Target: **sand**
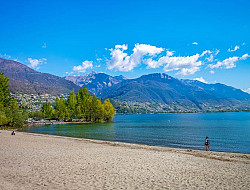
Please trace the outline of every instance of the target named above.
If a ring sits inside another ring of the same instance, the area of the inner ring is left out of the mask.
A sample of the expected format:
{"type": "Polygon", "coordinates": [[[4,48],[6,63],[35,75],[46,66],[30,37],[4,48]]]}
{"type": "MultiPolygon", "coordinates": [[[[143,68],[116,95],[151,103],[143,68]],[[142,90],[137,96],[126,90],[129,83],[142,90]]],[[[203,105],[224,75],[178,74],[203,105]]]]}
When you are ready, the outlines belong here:
{"type": "Polygon", "coordinates": [[[17,189],[125,189],[212,189],[250,189],[250,154],[242,154],[218,152],[209,152],[194,150],[175,149],[149,146],[91,140],[35,134],[17,132],[15,136],[11,136],[11,131],[0,131],[0,189],[4,190],[17,189]]]}

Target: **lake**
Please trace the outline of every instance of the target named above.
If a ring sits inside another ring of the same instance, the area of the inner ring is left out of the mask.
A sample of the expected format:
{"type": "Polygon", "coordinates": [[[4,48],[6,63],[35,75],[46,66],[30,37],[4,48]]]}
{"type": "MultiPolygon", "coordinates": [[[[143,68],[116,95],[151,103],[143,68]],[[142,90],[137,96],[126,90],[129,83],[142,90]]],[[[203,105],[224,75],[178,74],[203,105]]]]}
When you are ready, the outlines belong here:
{"type": "Polygon", "coordinates": [[[72,124],[48,125],[23,128],[21,131],[46,134],[65,136],[112,141],[124,142],[159,146],[196,149],[205,149],[204,143],[206,136],[209,136],[210,142],[210,149],[214,151],[224,151],[231,152],[250,153],[250,112],[229,112],[227,113],[182,113],[160,114],[121,115],[116,115],[112,123],[72,124]]]}

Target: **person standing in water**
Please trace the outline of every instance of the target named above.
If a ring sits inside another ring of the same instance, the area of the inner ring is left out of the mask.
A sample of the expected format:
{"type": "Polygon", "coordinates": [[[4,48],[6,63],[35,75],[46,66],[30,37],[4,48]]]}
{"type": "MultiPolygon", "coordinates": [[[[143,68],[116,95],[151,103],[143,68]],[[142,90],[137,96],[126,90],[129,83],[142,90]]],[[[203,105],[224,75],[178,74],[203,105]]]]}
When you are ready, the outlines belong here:
{"type": "Polygon", "coordinates": [[[205,140],[206,151],[210,150],[209,149],[209,144],[208,135],[205,140]]]}

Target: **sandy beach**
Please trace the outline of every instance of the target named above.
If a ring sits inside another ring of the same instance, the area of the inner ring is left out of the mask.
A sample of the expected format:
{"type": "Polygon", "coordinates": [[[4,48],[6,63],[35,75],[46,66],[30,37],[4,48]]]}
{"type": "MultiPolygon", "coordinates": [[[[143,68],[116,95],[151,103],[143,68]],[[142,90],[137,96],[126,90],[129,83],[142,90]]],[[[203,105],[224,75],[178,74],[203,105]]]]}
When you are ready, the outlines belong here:
{"type": "Polygon", "coordinates": [[[4,190],[17,189],[250,189],[250,154],[243,154],[219,152],[208,152],[196,150],[189,150],[158,147],[92,140],[72,138],[17,132],[15,136],[10,136],[11,132],[0,130],[0,189],[4,190]]]}

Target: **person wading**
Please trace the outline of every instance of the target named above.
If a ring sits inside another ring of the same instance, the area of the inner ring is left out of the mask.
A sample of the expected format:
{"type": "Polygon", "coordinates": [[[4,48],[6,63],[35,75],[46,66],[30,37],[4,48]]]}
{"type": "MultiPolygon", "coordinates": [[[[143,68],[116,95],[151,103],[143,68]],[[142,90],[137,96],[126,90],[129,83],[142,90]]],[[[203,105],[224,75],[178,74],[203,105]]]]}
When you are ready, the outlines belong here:
{"type": "Polygon", "coordinates": [[[206,137],[205,141],[206,151],[210,150],[209,149],[209,142],[208,138],[210,137],[206,137]]]}

